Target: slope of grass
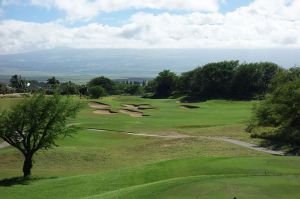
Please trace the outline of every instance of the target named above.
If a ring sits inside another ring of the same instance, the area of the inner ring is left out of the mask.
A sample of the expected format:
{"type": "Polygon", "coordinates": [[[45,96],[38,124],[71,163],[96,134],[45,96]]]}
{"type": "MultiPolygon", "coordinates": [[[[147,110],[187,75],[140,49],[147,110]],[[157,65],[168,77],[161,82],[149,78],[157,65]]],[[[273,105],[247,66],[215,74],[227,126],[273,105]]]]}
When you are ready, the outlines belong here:
{"type": "Polygon", "coordinates": [[[263,194],[272,196],[278,192],[278,190],[269,191],[272,186],[282,186],[281,193],[290,198],[296,194],[300,194],[299,186],[300,162],[299,158],[287,157],[262,157],[216,158],[206,157],[208,158],[189,158],[166,161],[148,165],[123,169],[101,174],[78,176],[53,179],[42,179],[34,181],[30,181],[28,185],[16,185],[8,187],[0,187],[1,196],[5,196],[5,198],[37,198],[41,199],[46,198],[80,198],[92,196],[99,198],[165,198],[161,196],[168,198],[183,198],[189,188],[191,191],[190,198],[195,198],[192,194],[203,194],[201,190],[207,190],[208,197],[212,194],[220,196],[232,193],[238,187],[238,193],[242,193],[247,190],[244,194],[247,198],[251,198],[251,194],[263,194]],[[183,190],[177,192],[171,190],[183,190]],[[267,186],[269,189],[262,189],[267,186]],[[228,189],[233,191],[227,192],[228,189]]]}
{"type": "Polygon", "coordinates": [[[238,198],[259,199],[294,198],[298,198],[300,193],[298,189],[300,185],[300,176],[256,176],[230,175],[228,176],[196,176],[181,178],[177,178],[169,180],[138,186],[128,188],[103,194],[87,197],[85,198],[94,199],[155,199],[153,198],[168,199],[225,199],[237,197],[238,198]]]}
{"type": "MultiPolygon", "coordinates": [[[[83,130],[72,136],[58,142],[59,146],[47,151],[40,151],[34,158],[34,163],[33,174],[36,176],[66,176],[102,172],[115,169],[157,162],[163,160],[168,160],[183,157],[216,156],[261,156],[265,154],[259,152],[244,148],[224,142],[192,138],[180,139],[157,138],[149,137],[142,137],[113,132],[98,132],[83,130]]],[[[23,158],[19,152],[11,148],[0,149],[0,178],[7,177],[12,177],[21,175],[21,170],[23,158]]]]}

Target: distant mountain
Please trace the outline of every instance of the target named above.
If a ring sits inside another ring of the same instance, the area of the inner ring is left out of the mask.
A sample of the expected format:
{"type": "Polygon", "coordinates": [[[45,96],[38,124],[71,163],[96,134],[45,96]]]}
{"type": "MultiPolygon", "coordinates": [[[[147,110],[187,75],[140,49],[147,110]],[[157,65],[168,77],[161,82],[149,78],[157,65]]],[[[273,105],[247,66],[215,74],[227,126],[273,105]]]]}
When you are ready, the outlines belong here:
{"type": "Polygon", "coordinates": [[[168,69],[180,73],[191,69],[197,66],[212,62],[227,60],[239,60],[242,62],[252,62],[269,61],[274,62],[284,67],[288,67],[300,65],[300,49],[208,49],[53,49],[43,51],[18,54],[4,55],[0,55],[0,75],[5,75],[20,74],[24,76],[39,77],[54,75],[60,77],[67,77],[76,79],[80,78],[87,79],[93,76],[104,75],[113,78],[142,77],[152,77],[164,69],[168,69]]]}

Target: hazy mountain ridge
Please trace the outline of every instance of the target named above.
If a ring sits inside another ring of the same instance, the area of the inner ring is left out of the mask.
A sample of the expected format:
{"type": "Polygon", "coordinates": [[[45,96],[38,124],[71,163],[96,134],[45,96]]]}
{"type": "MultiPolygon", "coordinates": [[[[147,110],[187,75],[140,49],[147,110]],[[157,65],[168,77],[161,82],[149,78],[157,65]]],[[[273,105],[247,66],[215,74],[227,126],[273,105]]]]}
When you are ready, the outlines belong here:
{"type": "Polygon", "coordinates": [[[175,72],[180,73],[191,69],[209,62],[213,62],[225,60],[239,60],[242,62],[251,62],[270,61],[278,64],[284,67],[291,67],[296,65],[300,66],[300,49],[207,49],[53,49],[43,51],[24,53],[20,54],[0,55],[0,75],[11,75],[16,73],[26,76],[47,76],[52,75],[59,76],[88,77],[100,75],[104,75],[113,78],[142,77],[153,77],[160,71],[164,69],[169,69],[175,72]]]}

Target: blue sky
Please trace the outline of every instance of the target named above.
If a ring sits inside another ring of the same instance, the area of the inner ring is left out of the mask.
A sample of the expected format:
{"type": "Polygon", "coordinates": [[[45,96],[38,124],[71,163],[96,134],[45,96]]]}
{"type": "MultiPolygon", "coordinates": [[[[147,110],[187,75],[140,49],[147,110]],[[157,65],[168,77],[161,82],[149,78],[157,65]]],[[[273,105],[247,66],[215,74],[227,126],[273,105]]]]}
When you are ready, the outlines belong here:
{"type": "Polygon", "coordinates": [[[300,0],[0,0],[0,48],[0,54],[12,53],[61,47],[82,48],[300,48],[300,0]]]}

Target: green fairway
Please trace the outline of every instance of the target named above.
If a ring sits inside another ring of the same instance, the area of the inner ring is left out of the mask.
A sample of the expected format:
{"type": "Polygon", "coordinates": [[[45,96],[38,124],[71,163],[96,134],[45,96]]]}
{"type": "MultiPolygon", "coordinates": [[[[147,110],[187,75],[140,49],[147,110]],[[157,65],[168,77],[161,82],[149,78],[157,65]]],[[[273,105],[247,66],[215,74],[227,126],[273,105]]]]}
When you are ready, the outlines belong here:
{"type": "MultiPolygon", "coordinates": [[[[159,198],[186,198],[190,199],[197,198],[248,198],[297,198],[300,194],[299,187],[300,161],[299,157],[277,157],[233,144],[217,140],[213,140],[196,136],[225,136],[244,141],[257,143],[243,130],[251,116],[251,111],[254,101],[236,101],[214,100],[191,104],[200,108],[189,109],[181,107],[182,104],[175,99],[162,100],[123,96],[104,97],[98,101],[109,105],[109,109],[118,113],[101,115],[93,113],[97,108],[91,108],[88,104],[90,100],[75,98],[87,104],[76,118],[69,123],[80,127],[79,132],[58,142],[58,147],[45,151],[41,151],[34,157],[33,174],[34,179],[24,184],[16,184],[9,186],[3,180],[0,185],[0,196],[6,198],[36,198],[40,199],[49,198],[118,198],[122,199],[159,198]],[[148,116],[138,117],[132,117],[118,111],[128,104],[150,104],[154,109],[145,109],[137,110],[148,116]],[[136,134],[167,135],[187,135],[191,137],[155,137],[137,136],[124,133],[124,131],[136,134]],[[88,130],[90,129],[106,129],[102,131],[88,130]]],[[[21,170],[23,159],[22,155],[12,147],[0,149],[0,179],[22,176],[21,170]]],[[[0,110],[4,110],[21,99],[0,99],[0,110]]]]}
{"type": "Polygon", "coordinates": [[[226,101],[224,100],[213,100],[201,103],[192,103],[200,108],[194,109],[184,109],[179,106],[182,104],[173,99],[158,100],[152,99],[144,99],[135,97],[117,96],[114,97],[108,97],[98,101],[111,105],[111,110],[118,111],[123,105],[130,104],[149,104],[155,108],[154,110],[141,110],[148,116],[140,118],[135,118],[121,113],[114,115],[95,115],[88,106],[82,112],[75,122],[79,123],[79,126],[86,128],[91,128],[110,129],[123,131],[142,132],[150,132],[173,131],[181,132],[193,135],[218,135],[222,136],[226,135],[243,139],[247,139],[249,136],[245,133],[243,131],[246,122],[250,119],[252,106],[255,102],[226,101]]]}
{"type": "Polygon", "coordinates": [[[219,196],[216,198],[223,198],[235,193],[245,196],[257,196],[261,195],[267,198],[281,198],[281,196],[275,194],[282,194],[291,198],[299,193],[299,174],[300,160],[297,158],[272,157],[250,158],[242,157],[240,158],[190,158],[174,160],[143,166],[111,171],[111,172],[100,174],[48,179],[32,180],[28,185],[18,185],[7,187],[0,187],[1,194],[10,198],[82,198],[92,196],[96,198],[153,198],[176,197],[183,198],[186,194],[191,198],[196,198],[197,194],[207,194],[208,198],[212,196],[219,196]],[[272,185],[277,186],[283,186],[282,189],[276,189],[272,190],[272,185]],[[33,196],[32,191],[40,194],[33,196]]]}

